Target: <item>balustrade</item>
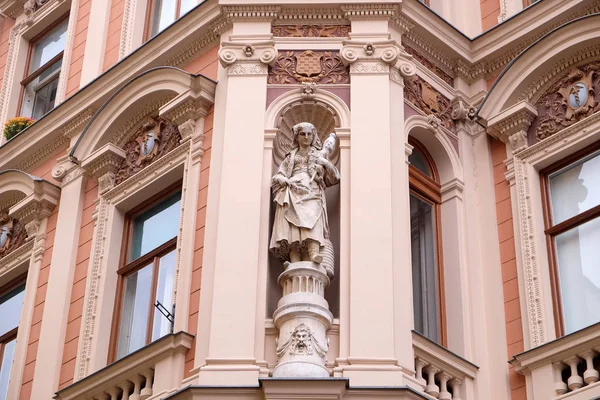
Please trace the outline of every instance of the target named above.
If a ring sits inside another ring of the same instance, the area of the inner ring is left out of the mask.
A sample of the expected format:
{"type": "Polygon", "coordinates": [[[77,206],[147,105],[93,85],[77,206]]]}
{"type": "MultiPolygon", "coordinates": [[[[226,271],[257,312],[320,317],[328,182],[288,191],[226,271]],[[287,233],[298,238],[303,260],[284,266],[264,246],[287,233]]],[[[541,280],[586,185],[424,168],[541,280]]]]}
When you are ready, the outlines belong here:
{"type": "Polygon", "coordinates": [[[442,400],[469,400],[474,399],[473,393],[473,384],[478,368],[478,367],[426,338],[416,332],[413,332],[413,346],[415,354],[415,363],[416,379],[421,385],[423,392],[434,398],[442,400]]]}

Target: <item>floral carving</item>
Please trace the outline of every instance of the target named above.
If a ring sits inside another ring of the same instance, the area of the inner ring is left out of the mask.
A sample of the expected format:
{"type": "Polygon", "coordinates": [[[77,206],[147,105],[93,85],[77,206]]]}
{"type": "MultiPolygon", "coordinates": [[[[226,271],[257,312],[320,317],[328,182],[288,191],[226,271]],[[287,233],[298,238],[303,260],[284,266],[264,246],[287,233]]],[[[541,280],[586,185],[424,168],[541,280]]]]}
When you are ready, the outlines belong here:
{"type": "Polygon", "coordinates": [[[450,100],[445,97],[436,90],[427,82],[423,80],[420,77],[416,76],[406,81],[404,92],[405,98],[407,100],[427,115],[433,115],[437,117],[443,127],[453,132],[455,131],[455,124],[452,118],[452,106],[450,100]]]}
{"type": "Polygon", "coordinates": [[[151,118],[143,124],[133,136],[135,137],[123,146],[126,156],[115,175],[114,182],[117,185],[143,169],[156,160],[175,148],[179,143],[181,139],[177,126],[168,121],[158,118],[151,118]]]}
{"type": "Polygon", "coordinates": [[[303,25],[299,24],[297,25],[276,25],[272,27],[272,34],[277,37],[349,37],[350,25],[303,25]]]}
{"type": "Polygon", "coordinates": [[[411,55],[424,66],[451,86],[454,86],[454,78],[435,65],[421,54],[414,49],[409,46],[404,44],[405,51],[411,55]]]}
{"type": "Polygon", "coordinates": [[[595,62],[571,71],[550,88],[538,101],[535,105],[539,116],[533,121],[529,132],[534,135],[538,140],[542,140],[575,123],[595,113],[600,110],[600,62],[595,62]]]}
{"type": "Polygon", "coordinates": [[[269,68],[268,84],[295,84],[305,82],[312,82],[322,84],[350,84],[350,79],[349,70],[343,63],[337,51],[314,51],[310,50],[302,51],[280,51],[277,60],[273,66],[269,68]]]}
{"type": "Polygon", "coordinates": [[[16,219],[10,217],[6,211],[0,213],[0,258],[4,257],[25,243],[27,237],[27,233],[22,224],[16,219]]]}

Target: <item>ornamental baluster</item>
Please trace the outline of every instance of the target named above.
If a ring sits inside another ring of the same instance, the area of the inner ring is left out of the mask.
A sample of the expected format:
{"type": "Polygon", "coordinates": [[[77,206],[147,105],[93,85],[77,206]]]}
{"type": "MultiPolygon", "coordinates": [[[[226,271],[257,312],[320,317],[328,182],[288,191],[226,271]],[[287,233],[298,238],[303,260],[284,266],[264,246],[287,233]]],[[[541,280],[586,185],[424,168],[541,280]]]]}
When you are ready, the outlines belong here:
{"type": "Polygon", "coordinates": [[[596,356],[596,352],[593,350],[589,350],[579,355],[586,361],[586,369],[583,376],[584,380],[587,384],[591,384],[596,382],[600,379],[600,375],[598,371],[594,368],[593,361],[594,357],[596,356]]]}
{"type": "Polygon", "coordinates": [[[131,382],[127,381],[118,386],[123,390],[122,399],[120,400],[130,400],[130,394],[129,392],[131,388],[131,382]]]}
{"type": "Polygon", "coordinates": [[[452,400],[452,396],[451,396],[450,392],[448,392],[447,384],[450,379],[452,379],[452,377],[446,373],[442,372],[439,377],[440,383],[440,388],[439,399],[442,400],[452,400]]]}
{"type": "Polygon", "coordinates": [[[132,380],[134,387],[132,395],[130,396],[130,400],[140,400],[140,394],[141,390],[142,378],[140,375],[136,375],[132,380]]]}
{"type": "Polygon", "coordinates": [[[110,400],[118,400],[119,394],[120,392],[118,388],[116,387],[112,387],[108,392],[108,393],[110,396],[110,400]]]}
{"type": "Polygon", "coordinates": [[[461,400],[460,397],[460,389],[463,381],[457,378],[455,378],[450,381],[450,385],[452,389],[452,400],[461,400]]]}
{"type": "Polygon", "coordinates": [[[565,364],[561,362],[554,362],[553,365],[554,372],[555,388],[557,395],[561,395],[567,393],[568,389],[567,388],[567,384],[563,381],[562,376],[562,372],[565,366],[565,364]]]}
{"type": "Polygon", "coordinates": [[[577,367],[581,359],[577,356],[573,356],[563,361],[568,364],[571,370],[571,375],[568,379],[567,384],[568,382],[568,388],[573,391],[578,389],[583,386],[583,381],[582,377],[578,375],[577,367]]]}
{"type": "Polygon", "coordinates": [[[111,400],[111,396],[109,394],[105,393],[101,393],[101,394],[95,396],[94,399],[99,400],[111,400]]]}
{"type": "Polygon", "coordinates": [[[152,388],[153,386],[153,371],[151,370],[147,370],[143,372],[142,373],[142,374],[145,378],[145,384],[143,389],[141,390],[140,395],[140,399],[143,400],[147,399],[148,397],[152,396],[153,392],[152,388]]]}
{"type": "Polygon", "coordinates": [[[425,392],[429,395],[435,398],[438,398],[439,394],[439,387],[436,385],[435,380],[435,375],[441,371],[437,368],[431,365],[430,365],[426,367],[425,371],[428,377],[428,383],[426,387],[425,392]]]}
{"type": "Polygon", "coordinates": [[[419,383],[423,386],[423,390],[425,389],[426,385],[426,381],[423,376],[423,368],[428,364],[420,358],[416,358],[415,361],[416,378],[419,383]]]}

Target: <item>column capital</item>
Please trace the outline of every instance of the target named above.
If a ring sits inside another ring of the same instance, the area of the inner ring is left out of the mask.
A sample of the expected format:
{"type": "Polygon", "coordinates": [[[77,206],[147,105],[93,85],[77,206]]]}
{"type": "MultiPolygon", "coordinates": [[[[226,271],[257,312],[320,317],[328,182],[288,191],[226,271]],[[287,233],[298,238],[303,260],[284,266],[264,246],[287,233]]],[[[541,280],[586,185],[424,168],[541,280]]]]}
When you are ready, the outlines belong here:
{"type": "Polygon", "coordinates": [[[104,146],[93,153],[82,162],[81,167],[91,176],[98,180],[99,186],[99,194],[102,194],[111,189],[115,186],[115,175],[126,156],[124,150],[110,143],[109,143],[104,146]]]}
{"type": "Polygon", "coordinates": [[[394,40],[366,41],[353,39],[343,41],[344,46],[340,53],[342,61],[345,65],[350,65],[350,72],[357,74],[366,73],[370,74],[389,73],[391,68],[397,68],[402,77],[410,77],[416,75],[416,68],[411,55],[405,52],[403,48],[394,40]]]}
{"type": "Polygon", "coordinates": [[[228,75],[234,75],[238,76],[245,75],[267,75],[268,70],[267,66],[275,63],[278,53],[277,49],[275,49],[273,40],[262,41],[250,43],[230,42],[222,42],[222,46],[218,53],[220,62],[223,67],[228,69],[228,75]]]}
{"type": "Polygon", "coordinates": [[[531,124],[537,115],[536,109],[529,103],[525,101],[522,101],[502,112],[495,117],[490,119],[488,125],[488,132],[492,136],[502,141],[511,145],[514,152],[527,147],[527,132],[531,124]]]}

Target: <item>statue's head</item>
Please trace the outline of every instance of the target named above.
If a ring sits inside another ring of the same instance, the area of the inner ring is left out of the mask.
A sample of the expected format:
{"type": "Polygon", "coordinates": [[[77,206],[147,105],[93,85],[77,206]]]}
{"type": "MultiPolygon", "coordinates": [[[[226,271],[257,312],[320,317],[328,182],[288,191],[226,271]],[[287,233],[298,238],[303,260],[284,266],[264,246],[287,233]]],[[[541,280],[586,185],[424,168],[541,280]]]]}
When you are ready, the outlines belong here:
{"type": "Polygon", "coordinates": [[[319,150],[322,148],[321,142],[316,129],[314,125],[310,123],[306,122],[302,122],[293,126],[292,130],[293,136],[292,140],[293,142],[292,148],[298,148],[300,144],[298,140],[303,140],[303,137],[311,138],[310,146],[315,148],[319,150]]]}

